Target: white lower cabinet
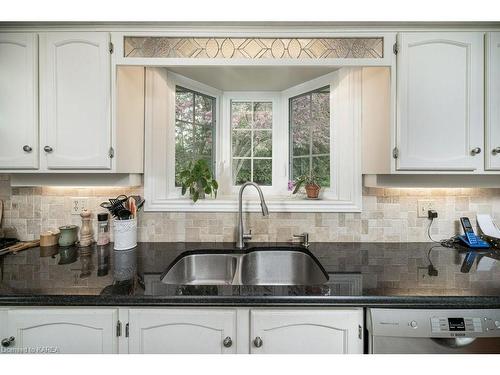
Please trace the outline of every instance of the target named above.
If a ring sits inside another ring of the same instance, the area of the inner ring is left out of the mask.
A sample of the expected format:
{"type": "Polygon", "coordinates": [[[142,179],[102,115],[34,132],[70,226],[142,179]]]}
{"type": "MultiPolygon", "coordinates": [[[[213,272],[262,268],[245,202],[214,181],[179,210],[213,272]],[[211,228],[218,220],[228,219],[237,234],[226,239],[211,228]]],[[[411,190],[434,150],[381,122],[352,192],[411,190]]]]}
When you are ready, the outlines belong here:
{"type": "Polygon", "coordinates": [[[0,339],[2,343],[0,353],[101,353],[224,354],[363,354],[363,308],[286,309],[244,308],[89,308],[31,308],[0,308],[0,339]]]}
{"type": "Polygon", "coordinates": [[[224,309],[131,309],[129,313],[129,353],[196,354],[228,354],[236,352],[235,336],[236,332],[236,310],[224,309]]]}
{"type": "Polygon", "coordinates": [[[274,354],[363,354],[363,309],[271,309],[133,309],[129,310],[129,353],[179,353],[202,354],[208,353],[227,354],[231,353],[274,354]]]}
{"type": "Polygon", "coordinates": [[[251,353],[266,354],[363,354],[363,309],[333,310],[264,310],[250,310],[250,327],[251,336],[250,349],[251,353]]]}
{"type": "Polygon", "coordinates": [[[1,352],[6,353],[71,353],[75,354],[86,353],[118,353],[118,339],[116,332],[118,309],[97,309],[31,308],[17,308],[8,310],[2,314],[5,320],[3,329],[0,329],[2,342],[1,352]],[[7,345],[4,340],[10,340],[7,345]]]}

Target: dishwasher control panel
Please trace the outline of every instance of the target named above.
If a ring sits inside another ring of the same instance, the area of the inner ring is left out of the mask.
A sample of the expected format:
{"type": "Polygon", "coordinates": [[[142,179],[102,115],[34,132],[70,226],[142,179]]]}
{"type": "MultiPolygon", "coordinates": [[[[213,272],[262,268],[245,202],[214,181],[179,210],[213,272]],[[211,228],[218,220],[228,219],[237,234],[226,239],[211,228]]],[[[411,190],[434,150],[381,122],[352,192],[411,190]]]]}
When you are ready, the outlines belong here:
{"type": "Polygon", "coordinates": [[[431,329],[433,333],[450,332],[469,332],[478,333],[483,332],[482,324],[481,323],[481,318],[475,317],[432,317],[431,320],[431,329]]]}
{"type": "Polygon", "coordinates": [[[500,337],[500,309],[402,309],[377,308],[368,310],[368,329],[371,335],[376,336],[411,337],[456,338],[465,337],[500,337]]]}

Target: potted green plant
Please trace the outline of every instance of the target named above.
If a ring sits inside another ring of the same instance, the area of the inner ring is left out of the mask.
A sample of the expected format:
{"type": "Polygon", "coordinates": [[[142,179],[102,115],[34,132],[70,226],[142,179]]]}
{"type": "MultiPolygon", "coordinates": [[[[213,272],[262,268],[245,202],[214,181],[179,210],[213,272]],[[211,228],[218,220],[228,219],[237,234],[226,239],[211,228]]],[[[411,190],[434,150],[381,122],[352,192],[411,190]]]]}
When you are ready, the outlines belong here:
{"type": "Polygon", "coordinates": [[[200,199],[204,199],[206,194],[217,196],[218,185],[217,181],[213,178],[207,162],[203,159],[200,159],[194,162],[191,161],[185,169],[180,172],[179,179],[181,183],[182,195],[184,195],[189,192],[191,199],[196,202],[200,199]]]}
{"type": "Polygon", "coordinates": [[[317,199],[321,188],[318,183],[318,179],[312,174],[305,174],[296,178],[294,182],[294,189],[292,193],[296,194],[303,185],[304,185],[306,192],[308,198],[313,199],[317,199]]]}

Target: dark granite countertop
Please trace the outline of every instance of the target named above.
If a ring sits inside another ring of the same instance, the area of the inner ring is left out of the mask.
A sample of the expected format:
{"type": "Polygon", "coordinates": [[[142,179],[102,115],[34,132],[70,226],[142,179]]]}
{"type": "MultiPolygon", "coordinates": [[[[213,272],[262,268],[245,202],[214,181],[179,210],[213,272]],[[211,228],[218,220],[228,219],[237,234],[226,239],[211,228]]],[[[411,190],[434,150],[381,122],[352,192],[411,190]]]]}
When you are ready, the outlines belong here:
{"type": "MultiPolygon", "coordinates": [[[[140,243],[136,249],[125,251],[113,251],[112,246],[83,248],[35,248],[1,258],[0,306],[17,305],[130,306],[208,305],[215,306],[239,305],[344,306],[454,308],[500,308],[500,250],[468,252],[465,248],[448,248],[432,243],[312,243],[309,250],[322,264],[330,279],[326,284],[310,286],[207,286],[167,285],[160,282],[160,276],[179,255],[188,250],[200,250],[233,249],[233,243],[140,243]]],[[[250,243],[249,247],[295,246],[299,245],[269,243],[263,244],[250,243]]]]}

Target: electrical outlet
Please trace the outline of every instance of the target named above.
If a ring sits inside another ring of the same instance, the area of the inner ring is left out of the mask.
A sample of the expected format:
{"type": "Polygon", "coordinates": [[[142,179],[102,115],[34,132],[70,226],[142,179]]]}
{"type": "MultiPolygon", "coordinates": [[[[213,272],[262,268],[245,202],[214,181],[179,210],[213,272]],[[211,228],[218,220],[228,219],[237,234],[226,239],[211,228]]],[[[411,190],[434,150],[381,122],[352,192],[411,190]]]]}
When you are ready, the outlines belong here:
{"type": "Polygon", "coordinates": [[[74,215],[80,215],[81,212],[88,209],[88,198],[72,198],[71,207],[71,214],[74,215]]]}
{"type": "Polygon", "coordinates": [[[435,206],[434,201],[430,200],[419,200],[417,203],[417,216],[421,218],[427,218],[428,216],[428,211],[431,210],[435,210],[435,206]]]}

